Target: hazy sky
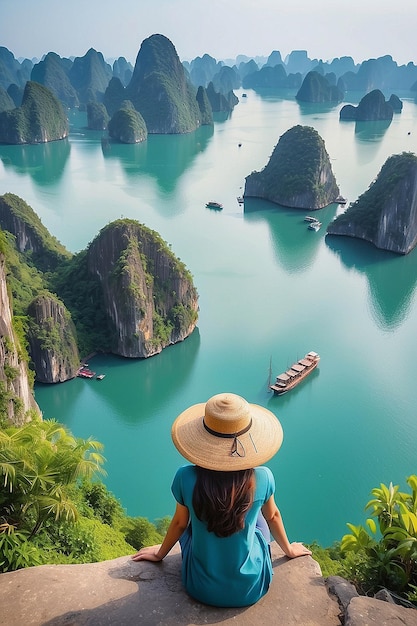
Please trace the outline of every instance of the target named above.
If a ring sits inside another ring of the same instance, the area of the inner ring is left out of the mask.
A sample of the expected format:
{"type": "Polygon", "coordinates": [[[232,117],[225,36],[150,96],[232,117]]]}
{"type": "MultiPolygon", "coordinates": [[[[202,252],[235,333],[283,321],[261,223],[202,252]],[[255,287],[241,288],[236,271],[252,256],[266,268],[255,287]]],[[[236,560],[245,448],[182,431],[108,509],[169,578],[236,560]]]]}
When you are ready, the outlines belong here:
{"type": "Polygon", "coordinates": [[[91,46],[108,58],[123,56],[134,63],[142,41],[154,33],[161,33],[172,41],[181,60],[189,60],[207,53],[217,59],[234,58],[239,54],[267,56],[274,50],[279,50],[284,58],[292,50],[307,50],[309,57],[326,60],[347,55],[353,57],[356,62],[389,54],[401,65],[411,61],[417,64],[417,4],[414,0],[335,0],[247,0],[0,0],[0,45],[8,48],[16,57],[39,58],[51,50],[63,57],[83,56],[91,46]]]}

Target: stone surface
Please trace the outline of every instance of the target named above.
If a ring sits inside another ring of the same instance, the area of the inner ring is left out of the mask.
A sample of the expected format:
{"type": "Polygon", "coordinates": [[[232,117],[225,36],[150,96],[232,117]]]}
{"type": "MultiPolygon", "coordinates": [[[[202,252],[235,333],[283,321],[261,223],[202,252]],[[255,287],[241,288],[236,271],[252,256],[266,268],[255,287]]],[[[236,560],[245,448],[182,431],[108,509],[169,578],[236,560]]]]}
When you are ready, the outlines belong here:
{"type": "Polygon", "coordinates": [[[318,564],[310,557],[288,560],[274,543],[272,549],[274,572],[273,583],[267,595],[252,607],[233,609],[221,609],[200,604],[188,596],[182,588],[180,573],[181,559],[179,547],[175,547],[169,556],[160,564],[145,562],[135,563],[126,557],[94,564],[41,566],[0,575],[0,626],[81,626],[85,625],[96,626],[107,624],[122,626],[137,624],[153,626],[164,624],[170,626],[210,624],[236,624],[247,626],[270,623],[279,626],[336,626],[340,624],[338,603],[328,595],[318,564]]]}
{"type": "Polygon", "coordinates": [[[361,596],[351,599],[346,616],[345,626],[417,626],[417,610],[409,609],[373,598],[362,597],[361,596]]]}
{"type": "Polygon", "coordinates": [[[272,543],[274,576],[270,591],[252,607],[223,609],[200,604],[186,594],[181,583],[181,557],[178,543],[162,563],[134,562],[128,556],[99,563],[79,565],[49,565],[30,568],[0,575],[0,626],[102,626],[106,625],[129,626],[136,624],[143,626],[199,626],[203,624],[218,624],[246,626],[269,624],[278,626],[417,626],[417,611],[371,598],[356,596],[350,585],[338,577],[330,577],[328,588],[317,563],[310,557],[288,560],[277,545],[272,543]],[[345,587],[344,599],[348,604],[345,612],[342,601],[337,595],[345,587]]]}

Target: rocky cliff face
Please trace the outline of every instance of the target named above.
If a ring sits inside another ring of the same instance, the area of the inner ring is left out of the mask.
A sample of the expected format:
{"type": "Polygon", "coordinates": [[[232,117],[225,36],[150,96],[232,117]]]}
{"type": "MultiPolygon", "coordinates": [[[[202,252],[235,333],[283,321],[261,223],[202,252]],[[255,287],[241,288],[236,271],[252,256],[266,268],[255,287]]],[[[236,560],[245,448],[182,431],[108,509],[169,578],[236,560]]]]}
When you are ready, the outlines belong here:
{"type": "Polygon", "coordinates": [[[340,192],[332,171],[330,160],[323,141],[315,129],[304,126],[295,126],[282,135],[272,154],[268,163],[262,171],[250,174],[246,179],[244,195],[250,197],[258,197],[288,207],[307,209],[319,209],[335,201],[340,192]]]}
{"type": "Polygon", "coordinates": [[[90,246],[88,252],[88,267],[90,272],[99,278],[103,289],[106,311],[115,329],[115,343],[112,352],[127,357],[148,357],[161,351],[165,346],[182,340],[194,330],[197,318],[198,297],[190,276],[183,265],[171,252],[168,247],[155,232],[151,231],[137,222],[130,220],[120,220],[104,228],[90,246]]]}
{"type": "Polygon", "coordinates": [[[0,415],[4,416],[6,420],[15,425],[20,425],[31,419],[31,413],[41,416],[40,410],[34,399],[28,376],[27,363],[22,357],[21,348],[12,325],[12,313],[7,288],[5,262],[2,254],[0,252],[0,415]]]}
{"type": "Polygon", "coordinates": [[[30,318],[28,337],[31,357],[34,364],[36,375],[36,381],[44,383],[52,383],[63,382],[76,376],[80,361],[77,345],[75,329],[69,313],[63,304],[53,295],[46,292],[34,299],[27,310],[30,318]]]}
{"type": "Polygon", "coordinates": [[[417,245],[417,157],[410,153],[404,153],[400,155],[394,155],[387,160],[380,172],[376,180],[366,192],[360,196],[356,202],[348,208],[346,212],[335,219],[327,228],[328,233],[334,235],[343,235],[360,238],[369,241],[379,248],[402,254],[407,254],[417,245]]]}

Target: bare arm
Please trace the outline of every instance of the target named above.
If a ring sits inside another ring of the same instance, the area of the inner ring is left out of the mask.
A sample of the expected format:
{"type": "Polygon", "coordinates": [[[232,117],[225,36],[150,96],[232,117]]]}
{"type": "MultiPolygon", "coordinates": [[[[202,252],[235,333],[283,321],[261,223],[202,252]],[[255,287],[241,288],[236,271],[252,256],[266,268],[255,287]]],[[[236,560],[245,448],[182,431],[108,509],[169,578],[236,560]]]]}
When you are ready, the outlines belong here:
{"type": "Polygon", "coordinates": [[[301,543],[297,542],[290,543],[287,536],[281,514],[272,495],[262,507],[262,511],[272,535],[275,540],[287,556],[291,558],[306,555],[311,555],[311,551],[301,543]]]}
{"type": "Polygon", "coordinates": [[[176,509],[167,531],[166,535],[161,545],[152,546],[143,548],[131,557],[134,561],[148,560],[157,562],[162,560],[169,552],[187,527],[189,519],[189,512],[187,507],[178,503],[177,504],[176,509]]]}

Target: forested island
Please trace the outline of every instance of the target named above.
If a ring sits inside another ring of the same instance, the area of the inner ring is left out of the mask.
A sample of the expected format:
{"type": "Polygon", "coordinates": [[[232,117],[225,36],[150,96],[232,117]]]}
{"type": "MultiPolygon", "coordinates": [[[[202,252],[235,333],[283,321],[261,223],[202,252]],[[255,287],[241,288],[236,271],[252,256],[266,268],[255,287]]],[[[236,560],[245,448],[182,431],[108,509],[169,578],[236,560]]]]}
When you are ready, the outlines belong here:
{"type": "Polygon", "coordinates": [[[63,382],[74,377],[79,369],[81,359],[94,352],[107,352],[130,358],[145,358],[159,353],[164,347],[183,340],[194,330],[198,315],[198,296],[190,273],[157,233],[133,220],[122,219],[107,225],[89,245],[87,249],[75,255],[68,252],[45,228],[34,211],[20,198],[12,194],[6,194],[0,198],[0,222],[4,262],[8,272],[7,286],[13,297],[13,315],[23,321],[21,327],[37,381],[45,383],[63,382]]]}
{"type": "Polygon", "coordinates": [[[265,199],[282,206],[312,210],[322,208],[335,201],[339,194],[339,189],[332,171],[329,157],[322,139],[314,128],[305,126],[297,125],[282,135],[271,156],[268,163],[262,171],[252,173],[246,177],[244,196],[249,197],[256,197],[265,199]]]}
{"type": "Polygon", "coordinates": [[[364,239],[372,243],[378,248],[401,254],[408,254],[417,245],[417,156],[412,153],[404,153],[391,156],[385,163],[375,180],[365,192],[328,226],[327,231],[330,235],[342,235],[364,239]]]}

